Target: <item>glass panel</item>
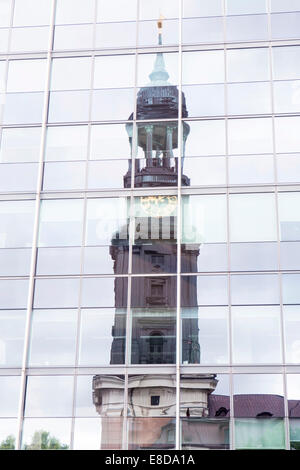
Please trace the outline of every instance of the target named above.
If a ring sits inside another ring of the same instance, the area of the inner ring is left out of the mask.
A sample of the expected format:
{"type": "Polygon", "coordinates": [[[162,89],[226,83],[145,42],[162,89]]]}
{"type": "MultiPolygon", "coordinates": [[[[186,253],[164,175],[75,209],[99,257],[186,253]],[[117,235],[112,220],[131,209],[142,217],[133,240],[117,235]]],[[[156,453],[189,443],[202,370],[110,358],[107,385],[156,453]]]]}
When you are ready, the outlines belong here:
{"type": "MultiPolygon", "coordinates": [[[[142,21],[139,23],[138,46],[148,46],[152,45],[155,46],[159,44],[158,34],[157,21],[142,21]]],[[[179,22],[176,20],[165,20],[163,23],[163,32],[161,36],[163,45],[169,45],[178,44],[179,28],[179,22]]],[[[174,4],[173,0],[170,1],[174,4]]]]}
{"type": "Polygon", "coordinates": [[[271,92],[270,83],[246,83],[242,84],[228,84],[228,114],[238,115],[247,114],[263,114],[271,113],[271,92]]]}
{"type": "Polygon", "coordinates": [[[98,50],[98,48],[128,48],[136,46],[136,22],[122,22],[120,23],[104,23],[96,25],[96,42],[95,46],[98,50]]]}
{"type": "Polygon", "coordinates": [[[194,121],[186,122],[190,128],[190,132],[186,142],[184,142],[186,156],[215,155],[225,155],[225,125],[223,120],[212,121],[194,121]]]}
{"type": "Polygon", "coordinates": [[[230,156],[228,161],[229,167],[229,184],[254,184],[273,183],[275,178],[274,171],[274,160],[272,156],[259,155],[261,156],[230,156]]]}
{"type": "Polygon", "coordinates": [[[95,190],[99,189],[112,188],[123,188],[124,183],[123,179],[130,167],[130,160],[115,160],[111,161],[97,161],[89,163],[88,176],[88,180],[87,189],[95,190]]]}
{"type": "Polygon", "coordinates": [[[276,242],[272,243],[268,242],[256,242],[252,243],[231,243],[230,247],[231,253],[230,259],[232,271],[259,271],[278,270],[278,247],[276,242]]]}
{"type": "Polygon", "coordinates": [[[0,26],[10,26],[11,16],[11,14],[12,0],[2,0],[1,3],[0,23],[0,26]]]}
{"type": "Polygon", "coordinates": [[[275,112],[280,113],[289,113],[296,112],[300,111],[300,81],[288,81],[284,82],[274,82],[274,98],[275,102],[274,109],[275,107],[275,112]]]}
{"type": "MultiPolygon", "coordinates": [[[[0,60],[0,92],[5,91],[6,83],[6,61],[2,60],[1,62],[0,60]]],[[[1,20],[1,15],[0,17],[0,22],[1,20]]]]}
{"type": "Polygon", "coordinates": [[[223,18],[196,18],[194,19],[183,19],[182,32],[183,44],[204,43],[216,43],[223,42],[224,38],[223,37],[224,31],[223,18]]]}
{"type": "Polygon", "coordinates": [[[208,2],[204,1],[190,0],[183,0],[183,17],[199,17],[204,16],[202,17],[213,16],[218,16],[223,14],[223,0],[211,0],[208,2]]]}
{"type": "MultiPolygon", "coordinates": [[[[226,18],[226,40],[230,42],[233,41],[241,41],[264,40],[268,39],[268,19],[267,15],[250,15],[248,16],[230,16],[226,18]]],[[[253,0],[250,2],[253,3],[253,0]]]]}
{"type": "Polygon", "coordinates": [[[186,307],[193,307],[199,305],[228,305],[228,283],[227,276],[221,275],[214,276],[210,275],[208,276],[203,275],[201,276],[182,276],[181,281],[181,306],[186,307]]]}
{"type": "Polygon", "coordinates": [[[0,248],[0,276],[29,276],[30,272],[31,253],[31,249],[4,249],[0,248]]]}
{"type": "Polygon", "coordinates": [[[279,294],[278,275],[266,275],[231,275],[231,299],[233,305],[244,305],[275,304],[279,304],[279,294]]]}
{"type": "Polygon", "coordinates": [[[280,193],[278,196],[279,218],[280,236],[280,240],[285,241],[300,241],[300,193],[292,193],[280,193]]]}
{"type": "Polygon", "coordinates": [[[120,255],[118,258],[118,250],[116,247],[104,246],[98,246],[96,247],[85,247],[84,267],[83,272],[86,274],[127,274],[128,270],[128,256],[126,256],[126,252],[128,255],[128,248],[123,247],[124,252],[125,256],[121,254],[122,250],[120,247],[120,255]]]}
{"type": "Polygon", "coordinates": [[[137,418],[129,418],[129,450],[144,450],[175,449],[175,421],[168,418],[137,417],[137,418]]]}
{"type": "Polygon", "coordinates": [[[284,419],[253,419],[235,419],[236,448],[237,449],[242,449],[246,450],[255,449],[285,449],[285,434],[284,419]]]}
{"type": "Polygon", "coordinates": [[[95,9],[95,0],[85,0],[84,4],[81,0],[61,0],[57,2],[56,11],[56,24],[62,24],[93,23],[94,19],[95,9]]]}
{"type": "MultiPolygon", "coordinates": [[[[153,79],[152,73],[155,73],[155,69],[157,69],[158,64],[157,62],[161,56],[154,54],[150,54],[139,54],[138,57],[137,78],[137,82],[138,86],[150,86],[150,82],[152,86],[161,86],[161,80],[153,79]]],[[[163,61],[163,65],[165,69],[164,73],[168,73],[168,81],[170,85],[178,84],[178,67],[179,57],[177,53],[164,53],[162,57],[163,61]]]]}
{"type": "Polygon", "coordinates": [[[194,244],[183,244],[181,250],[181,270],[183,273],[204,272],[215,272],[226,271],[228,270],[227,249],[227,245],[222,243],[204,243],[200,245],[194,244]]]}
{"type": "Polygon", "coordinates": [[[81,305],[84,307],[121,307],[123,308],[127,306],[127,286],[128,282],[126,277],[115,278],[87,278],[82,280],[82,296],[81,305]]]}
{"type": "Polygon", "coordinates": [[[300,402],[300,375],[298,374],[288,374],[287,377],[287,395],[288,403],[289,417],[292,418],[299,418],[300,416],[299,408],[300,402]]]}
{"type": "Polygon", "coordinates": [[[280,118],[275,118],[275,131],[276,145],[276,149],[278,153],[292,152],[298,152],[300,148],[300,135],[299,133],[300,117],[284,117],[280,118]]]}
{"type": "Polygon", "coordinates": [[[76,333],[77,321],[77,310],[34,310],[32,320],[30,346],[29,367],[56,366],[74,366],[75,362],[76,333]]]}
{"type": "Polygon", "coordinates": [[[97,199],[89,199],[87,205],[87,210],[86,245],[110,245],[113,238],[114,244],[127,245],[128,243],[128,232],[127,199],[125,198],[101,198],[97,199]]]}
{"type": "Polygon", "coordinates": [[[5,192],[11,192],[28,191],[34,192],[36,188],[37,184],[38,174],[38,164],[32,164],[28,163],[22,164],[2,164],[0,172],[0,191],[5,192]]]}
{"type": "Polygon", "coordinates": [[[0,376],[0,417],[18,417],[18,406],[20,390],[21,380],[20,382],[20,377],[16,376],[0,376]]]}
{"type": "Polygon", "coordinates": [[[228,128],[229,150],[229,154],[248,154],[273,153],[272,126],[272,119],[254,118],[256,119],[234,119],[228,121],[228,128]]]}
{"type": "Polygon", "coordinates": [[[85,160],[86,158],[88,141],[88,126],[62,126],[60,127],[48,127],[47,132],[45,160],[51,160],[55,161],[64,160],[85,160]]]}
{"type": "Polygon", "coordinates": [[[51,92],[50,95],[48,122],[77,122],[88,121],[89,117],[89,113],[90,91],[59,91],[57,92],[51,92]]]}
{"type": "Polygon", "coordinates": [[[140,14],[139,19],[158,19],[162,13],[167,18],[174,18],[178,17],[179,13],[178,8],[178,4],[172,0],[153,0],[150,4],[148,0],[140,0],[140,14]]]}
{"type": "Polygon", "coordinates": [[[32,93],[10,93],[6,95],[6,99],[4,107],[4,113],[3,120],[4,124],[38,124],[42,122],[42,115],[43,111],[44,97],[43,93],[39,92],[34,92],[32,93]]]}
{"type": "Polygon", "coordinates": [[[24,339],[25,332],[26,312],[25,310],[0,310],[0,367],[21,367],[22,363],[24,339]]]}
{"type": "Polygon", "coordinates": [[[117,158],[125,158],[131,155],[129,143],[129,138],[132,134],[132,125],[118,124],[108,124],[104,125],[96,125],[91,127],[91,144],[90,159],[98,160],[104,158],[104,159],[117,158]],[[129,137],[127,132],[130,132],[129,137]]]}
{"type": "Polygon", "coordinates": [[[266,12],[266,0],[226,0],[226,11],[228,15],[245,14],[262,13],[266,12]]]}
{"type": "MultiPolygon", "coordinates": [[[[286,47],[272,47],[273,59],[273,63],[274,79],[279,80],[292,79],[296,79],[300,78],[300,46],[290,46],[286,47]]],[[[284,1],[284,6],[286,3],[284,1]]]]}
{"type": "Polygon", "coordinates": [[[94,380],[94,376],[90,375],[81,375],[77,376],[76,387],[76,394],[75,415],[79,417],[97,417],[98,415],[96,407],[96,403],[94,403],[93,395],[92,395],[94,380]]]}
{"type": "Polygon", "coordinates": [[[3,53],[7,52],[8,48],[9,33],[9,29],[0,29],[0,52],[3,53]]]}
{"type": "Polygon", "coordinates": [[[272,39],[278,39],[299,38],[300,13],[284,13],[280,14],[275,14],[271,15],[271,21],[272,39]]]}
{"type": "MultiPolygon", "coordinates": [[[[22,448],[25,450],[67,450],[70,448],[71,430],[71,419],[33,419],[29,418],[24,420],[22,440],[22,448]]],[[[51,396],[48,401],[51,402],[51,396]]]]}
{"type": "Polygon", "coordinates": [[[230,82],[259,81],[268,80],[270,76],[269,63],[269,50],[266,48],[246,49],[229,49],[226,54],[227,60],[227,74],[229,83],[230,82]]]}
{"type": "Polygon", "coordinates": [[[17,433],[18,423],[17,419],[0,419],[0,450],[14,450],[16,446],[17,433]]]}
{"type": "MultiPolygon", "coordinates": [[[[44,27],[20,28],[13,28],[11,34],[10,51],[12,52],[45,51],[48,49],[49,37],[49,26],[44,27]]],[[[24,0],[20,0],[21,3],[24,0]]]]}
{"type": "MultiPolygon", "coordinates": [[[[74,433],[73,450],[99,450],[103,447],[101,445],[102,437],[102,425],[105,429],[105,418],[104,420],[92,418],[76,418],[74,426],[74,433]]],[[[111,438],[111,434],[109,437],[111,438]]],[[[121,441],[120,444],[121,447],[121,441]]]]}
{"type": "Polygon", "coordinates": [[[79,286],[80,282],[79,279],[39,279],[35,281],[34,307],[38,309],[47,308],[75,308],[78,306],[79,290],[79,286]]]}
{"type": "Polygon", "coordinates": [[[85,172],[86,166],[85,162],[74,162],[70,163],[60,162],[50,162],[44,164],[43,186],[43,190],[70,190],[83,189],[85,186],[85,172]]]}
{"type": "Polygon", "coordinates": [[[190,450],[194,451],[199,450],[228,450],[229,448],[230,423],[229,419],[199,418],[196,417],[191,420],[190,418],[182,419],[181,431],[182,433],[182,448],[185,450],[190,450]]]}
{"type": "Polygon", "coordinates": [[[54,50],[74,50],[91,49],[93,46],[93,33],[94,29],[93,25],[70,25],[66,26],[55,26],[54,46],[54,50]]]}
{"type": "Polygon", "coordinates": [[[299,304],[300,302],[300,293],[299,289],[300,275],[298,274],[283,274],[282,277],[282,289],[283,303],[286,304],[299,304]]]}
{"type": "Polygon", "coordinates": [[[73,376],[29,376],[27,379],[26,395],[25,412],[25,417],[64,417],[71,416],[72,412],[73,382],[73,376]]]}
{"type": "Polygon", "coordinates": [[[91,85],[91,71],[92,61],[90,57],[78,57],[74,58],[63,58],[53,59],[52,62],[51,89],[54,90],[70,90],[89,89],[91,85]]]}
{"type": "Polygon", "coordinates": [[[38,161],[40,149],[41,130],[40,126],[35,128],[7,128],[2,130],[1,146],[0,153],[0,159],[1,163],[38,161]]]}
{"type": "Polygon", "coordinates": [[[116,308],[118,309],[109,308],[104,309],[85,309],[81,311],[81,332],[79,352],[79,366],[97,367],[102,365],[117,364],[124,364],[125,360],[126,321],[126,309],[116,308]]]}
{"type": "Polygon", "coordinates": [[[299,10],[300,7],[299,2],[298,0],[285,0],[283,4],[281,0],[271,0],[271,11],[274,12],[279,12],[284,11],[282,12],[289,11],[294,11],[299,10]]]}
{"type": "Polygon", "coordinates": [[[133,111],[134,107],[134,89],[126,88],[121,89],[94,90],[93,95],[92,117],[92,121],[121,120],[128,120],[133,111]],[[118,103],[118,106],[112,106],[113,102],[118,103]]]}
{"type": "Polygon", "coordinates": [[[220,307],[203,307],[201,308],[184,308],[181,313],[182,343],[182,364],[227,364],[229,361],[228,338],[228,309],[220,307]]]}
{"type": "Polygon", "coordinates": [[[190,178],[191,176],[190,183],[191,186],[205,186],[226,185],[226,162],[225,157],[202,157],[198,158],[192,157],[194,158],[185,158],[184,163],[184,171],[190,178]]]}
{"type": "Polygon", "coordinates": [[[227,238],[227,218],[226,199],[225,195],[205,195],[201,196],[183,196],[182,201],[183,212],[182,231],[182,243],[212,243],[225,242],[227,238]]]}
{"type": "Polygon", "coordinates": [[[74,200],[54,200],[42,201],[40,220],[39,239],[38,246],[80,246],[82,237],[83,204],[83,200],[76,199],[74,200]]]}
{"type": "Polygon", "coordinates": [[[294,155],[277,155],[277,164],[278,182],[280,183],[284,182],[284,183],[288,182],[292,183],[296,182],[296,183],[300,182],[300,157],[299,153],[294,155]]]}
{"type": "Polygon", "coordinates": [[[97,18],[97,22],[123,21],[135,20],[137,15],[137,0],[114,0],[114,3],[107,2],[107,0],[98,0],[98,6],[97,11],[98,13],[97,18]]]}
{"type": "Polygon", "coordinates": [[[285,358],[287,363],[291,363],[298,364],[300,361],[300,341],[299,337],[300,319],[300,309],[299,305],[291,305],[289,306],[284,306],[283,309],[284,326],[285,342],[285,358]]]}
{"type": "Polygon", "coordinates": [[[176,299],[170,301],[162,300],[160,293],[165,287],[165,290],[172,285],[176,294],[176,278],[165,279],[157,278],[146,279],[144,278],[134,278],[132,288],[133,298],[132,305],[140,304],[148,307],[146,308],[136,308],[132,310],[131,358],[131,364],[175,364],[176,360],[176,310],[169,307],[176,299]],[[150,285],[150,292],[151,297],[146,296],[148,292],[143,295],[144,299],[137,299],[138,293],[138,289],[144,287],[145,291],[150,285]]]}
{"type": "Polygon", "coordinates": [[[95,57],[94,72],[94,80],[93,87],[97,89],[106,88],[112,88],[129,87],[134,86],[135,59],[135,55],[112,55],[110,56],[101,56],[95,57]],[[119,73],[122,69],[122,74],[119,73]]]}
{"type": "Polygon", "coordinates": [[[14,13],[14,18],[13,22],[14,26],[27,26],[42,25],[46,25],[50,23],[51,10],[52,4],[51,0],[15,0],[14,13]]]}
{"type": "Polygon", "coordinates": [[[298,419],[291,419],[289,420],[290,430],[289,428],[290,436],[290,442],[291,450],[299,450],[300,432],[300,420],[298,419]]]}
{"type": "Polygon", "coordinates": [[[28,288],[28,280],[0,280],[0,309],[19,309],[26,308],[27,304],[28,288]]]}
{"type": "Polygon", "coordinates": [[[1,201],[0,206],[0,248],[26,247],[30,247],[32,243],[34,216],[35,201],[1,201]]]}
{"type": "Polygon", "coordinates": [[[234,400],[234,411],[235,417],[246,418],[263,418],[267,418],[284,417],[283,377],[279,374],[236,374],[233,376],[234,400]]]}
{"type": "Polygon", "coordinates": [[[183,84],[189,84],[222,83],[224,80],[225,75],[224,66],[224,55],[223,51],[197,51],[193,52],[184,52],[182,57],[183,61],[183,74],[182,78],[183,84]]]}
{"type": "Polygon", "coordinates": [[[8,73],[7,90],[9,92],[43,91],[45,87],[46,83],[46,68],[47,60],[10,60],[9,63],[8,73]]]}
{"type": "Polygon", "coordinates": [[[280,324],[280,307],[266,307],[256,306],[254,307],[232,307],[233,329],[233,362],[240,364],[270,364],[282,362],[281,347],[280,324]]]}
{"type": "Polygon", "coordinates": [[[189,117],[208,116],[216,116],[225,114],[225,97],[224,93],[225,93],[223,85],[203,85],[197,86],[183,86],[183,92],[185,96],[189,117]]]}
{"type": "Polygon", "coordinates": [[[81,248],[65,247],[59,248],[39,248],[37,255],[37,262],[36,273],[39,275],[52,275],[75,274],[80,274],[81,266],[81,248]]]}
{"type": "Polygon", "coordinates": [[[264,194],[240,194],[230,195],[230,233],[231,241],[237,242],[246,241],[273,241],[277,239],[277,229],[275,207],[275,199],[273,194],[264,194]]]}
{"type": "Polygon", "coordinates": [[[282,242],[280,243],[281,255],[281,266],[283,270],[299,270],[300,266],[300,242],[296,242],[292,241],[294,242],[282,242]]]}

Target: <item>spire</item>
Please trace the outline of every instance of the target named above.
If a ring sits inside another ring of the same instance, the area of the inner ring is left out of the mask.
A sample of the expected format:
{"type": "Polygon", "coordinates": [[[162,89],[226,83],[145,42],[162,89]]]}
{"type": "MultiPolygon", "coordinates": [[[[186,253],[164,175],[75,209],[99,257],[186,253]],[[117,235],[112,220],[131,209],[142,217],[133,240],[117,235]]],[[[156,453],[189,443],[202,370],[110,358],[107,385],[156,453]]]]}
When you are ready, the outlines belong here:
{"type": "MultiPolygon", "coordinates": [[[[159,51],[156,56],[155,65],[154,63],[154,68],[149,77],[151,81],[147,86],[161,86],[170,85],[168,81],[169,75],[165,68],[165,64],[163,54],[159,51]]],[[[162,45],[162,36],[163,20],[164,18],[161,14],[159,20],[157,21],[158,33],[158,45],[162,45]]]]}

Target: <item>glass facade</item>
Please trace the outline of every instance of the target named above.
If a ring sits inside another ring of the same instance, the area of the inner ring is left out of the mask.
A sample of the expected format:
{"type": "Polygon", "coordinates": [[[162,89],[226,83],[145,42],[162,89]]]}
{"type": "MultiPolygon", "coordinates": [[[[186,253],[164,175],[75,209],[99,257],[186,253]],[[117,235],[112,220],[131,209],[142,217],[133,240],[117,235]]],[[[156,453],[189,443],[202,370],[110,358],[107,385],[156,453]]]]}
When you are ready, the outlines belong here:
{"type": "Polygon", "coordinates": [[[0,0],[0,449],[186,449],[300,449],[300,1],[294,0],[73,0],[0,0]]]}

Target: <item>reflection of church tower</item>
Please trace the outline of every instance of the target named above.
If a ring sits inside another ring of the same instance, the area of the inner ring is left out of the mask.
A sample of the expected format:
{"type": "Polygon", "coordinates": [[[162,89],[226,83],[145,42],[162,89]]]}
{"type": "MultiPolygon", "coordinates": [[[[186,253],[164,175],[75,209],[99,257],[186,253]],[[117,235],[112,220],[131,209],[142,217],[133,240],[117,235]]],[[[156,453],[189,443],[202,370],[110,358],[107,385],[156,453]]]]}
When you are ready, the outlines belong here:
{"type": "MultiPolygon", "coordinates": [[[[144,275],[132,277],[131,300],[131,344],[129,361],[133,364],[174,364],[176,360],[176,327],[177,281],[176,276],[165,276],[177,273],[177,196],[143,196],[135,199],[135,236],[132,251],[132,273],[144,275]]],[[[137,123],[137,146],[143,150],[143,158],[135,159],[134,176],[134,186],[140,188],[177,186],[178,176],[178,160],[173,153],[174,149],[182,147],[182,165],[184,160],[184,149],[189,130],[188,124],[183,123],[183,146],[178,141],[178,122],[179,100],[182,104],[182,118],[188,115],[183,92],[180,101],[177,87],[168,83],[169,75],[166,71],[163,54],[159,52],[156,56],[153,72],[149,76],[151,82],[137,93],[137,120],[171,119],[168,121],[137,123]]],[[[173,433],[176,396],[175,380],[173,376],[147,374],[143,376],[130,376],[128,383],[128,413],[148,437],[143,444],[151,447],[159,444],[165,432],[173,433]],[[151,419],[148,430],[146,421],[137,420],[151,419]]],[[[100,415],[107,418],[121,417],[124,377],[94,376],[94,402],[100,415]]],[[[197,313],[184,321],[182,356],[183,363],[200,364],[200,352],[197,307],[197,286],[196,282],[183,283],[185,305],[197,313]]],[[[186,408],[192,416],[205,416],[208,412],[208,395],[214,389],[217,382],[213,375],[199,376],[196,382],[186,378],[182,383],[182,416],[186,416],[186,408]]],[[[117,278],[115,282],[115,302],[116,310],[111,351],[111,364],[121,364],[125,362],[125,318],[123,314],[124,278],[117,278]]],[[[110,252],[113,259],[115,274],[123,274],[122,267],[128,255],[128,240],[121,241],[117,233],[112,242],[110,252]]],[[[191,250],[183,244],[181,251],[181,262],[189,272],[197,272],[198,249],[191,250]]],[[[132,170],[131,166],[124,177],[124,188],[131,187],[132,170]]],[[[103,427],[102,444],[109,445],[109,428],[103,427]]],[[[132,124],[127,124],[126,128],[132,148],[132,124]]],[[[182,174],[180,183],[187,187],[190,183],[189,178],[182,174]]],[[[162,45],[161,22],[159,22],[159,44],[162,45]]],[[[123,431],[116,420],[110,426],[118,425],[120,437],[123,431]]],[[[135,432],[139,440],[136,426],[130,431],[132,437],[135,432]]]]}

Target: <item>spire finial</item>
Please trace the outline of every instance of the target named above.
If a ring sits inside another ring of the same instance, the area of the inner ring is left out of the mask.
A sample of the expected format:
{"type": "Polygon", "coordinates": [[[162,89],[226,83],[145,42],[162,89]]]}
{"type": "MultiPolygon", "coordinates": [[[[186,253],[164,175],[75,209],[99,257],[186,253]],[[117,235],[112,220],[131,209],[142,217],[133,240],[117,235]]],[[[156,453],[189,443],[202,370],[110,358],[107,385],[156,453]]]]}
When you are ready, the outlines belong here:
{"type": "Polygon", "coordinates": [[[160,12],[160,16],[157,22],[158,32],[158,44],[161,45],[162,45],[162,35],[163,21],[165,18],[160,12]]]}

